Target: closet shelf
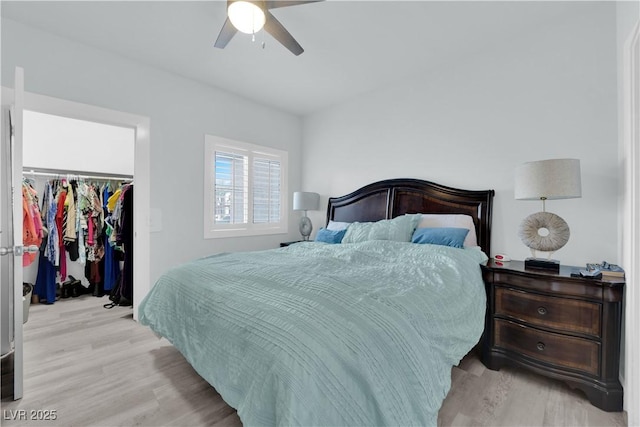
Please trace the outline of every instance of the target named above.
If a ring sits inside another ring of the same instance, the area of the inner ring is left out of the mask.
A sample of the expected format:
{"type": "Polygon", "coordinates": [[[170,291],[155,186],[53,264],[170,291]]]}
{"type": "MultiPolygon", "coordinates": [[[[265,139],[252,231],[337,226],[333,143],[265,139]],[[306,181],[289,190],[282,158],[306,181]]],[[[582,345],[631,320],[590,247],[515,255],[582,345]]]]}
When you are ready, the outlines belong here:
{"type": "Polygon", "coordinates": [[[23,175],[46,176],[54,177],[67,175],[76,176],[80,178],[91,179],[123,180],[134,180],[132,175],[121,174],[105,173],[85,171],[75,170],[68,170],[54,169],[40,168],[23,166],[23,175]]]}

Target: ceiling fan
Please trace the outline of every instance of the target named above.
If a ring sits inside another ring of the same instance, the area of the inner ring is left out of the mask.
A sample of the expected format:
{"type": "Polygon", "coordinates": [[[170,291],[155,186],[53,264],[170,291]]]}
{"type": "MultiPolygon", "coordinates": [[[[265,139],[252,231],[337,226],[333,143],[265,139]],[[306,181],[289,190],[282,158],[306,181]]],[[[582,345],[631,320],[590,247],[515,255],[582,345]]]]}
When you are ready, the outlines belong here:
{"type": "Polygon", "coordinates": [[[278,20],[268,11],[272,9],[318,2],[324,0],[294,0],[290,1],[286,0],[227,0],[227,17],[215,43],[214,46],[222,49],[226,46],[237,31],[249,34],[254,34],[258,31],[263,28],[284,46],[297,56],[305,51],[300,45],[278,20]]]}

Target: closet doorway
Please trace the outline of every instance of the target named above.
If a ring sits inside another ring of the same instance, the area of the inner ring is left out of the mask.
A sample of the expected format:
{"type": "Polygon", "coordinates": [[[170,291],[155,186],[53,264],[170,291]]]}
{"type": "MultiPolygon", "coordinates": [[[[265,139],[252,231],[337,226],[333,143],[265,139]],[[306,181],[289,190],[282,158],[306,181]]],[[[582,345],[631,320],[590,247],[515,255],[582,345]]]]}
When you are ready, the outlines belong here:
{"type": "MultiPolygon", "coordinates": [[[[25,178],[33,177],[38,172],[44,179],[46,174],[65,176],[65,174],[91,176],[96,178],[135,179],[133,223],[133,317],[136,321],[138,305],[150,289],[149,244],[150,167],[149,152],[149,118],[103,108],[25,92],[24,106],[25,110],[24,133],[26,137],[48,138],[41,130],[28,128],[38,120],[61,127],[61,132],[73,124],[84,127],[84,132],[100,129],[111,136],[111,144],[121,144],[116,148],[122,152],[120,157],[110,157],[105,154],[105,147],[99,147],[100,141],[98,134],[88,140],[82,135],[75,143],[70,136],[64,141],[49,140],[46,147],[35,148],[25,139],[23,171],[25,178]],[[114,135],[120,142],[115,142],[114,135]],[[45,150],[49,152],[43,156],[45,150]]],[[[25,269],[25,282],[29,272],[25,269]]]]}
{"type": "Polygon", "coordinates": [[[23,182],[37,197],[37,208],[43,219],[30,217],[31,223],[44,224],[45,236],[36,240],[41,249],[39,255],[34,254],[24,260],[23,282],[34,284],[32,300],[53,305],[57,300],[88,294],[98,297],[118,292],[127,306],[132,304],[133,274],[134,270],[132,237],[134,207],[132,201],[132,193],[126,196],[127,203],[123,203],[124,195],[134,188],[135,129],[127,127],[116,126],[25,110],[23,114],[23,182]],[[66,224],[55,224],[58,215],[66,224]],[[56,291],[56,283],[60,284],[56,291]]]}

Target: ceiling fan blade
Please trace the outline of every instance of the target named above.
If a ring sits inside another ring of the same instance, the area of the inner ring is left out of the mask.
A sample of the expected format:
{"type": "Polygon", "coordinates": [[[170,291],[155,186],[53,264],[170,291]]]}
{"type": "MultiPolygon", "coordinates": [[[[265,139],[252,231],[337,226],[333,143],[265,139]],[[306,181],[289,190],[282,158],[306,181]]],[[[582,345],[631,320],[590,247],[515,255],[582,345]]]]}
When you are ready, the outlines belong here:
{"type": "Polygon", "coordinates": [[[228,44],[232,37],[236,34],[237,30],[230,21],[228,17],[227,17],[223,26],[215,42],[214,46],[222,49],[228,44]]]}
{"type": "Polygon", "coordinates": [[[266,9],[273,9],[277,8],[293,6],[323,1],[325,0],[266,0],[265,3],[266,9]]]}
{"type": "Polygon", "coordinates": [[[297,56],[304,52],[304,50],[301,46],[277,19],[267,10],[265,11],[266,19],[264,29],[278,41],[295,55],[297,56]]]}

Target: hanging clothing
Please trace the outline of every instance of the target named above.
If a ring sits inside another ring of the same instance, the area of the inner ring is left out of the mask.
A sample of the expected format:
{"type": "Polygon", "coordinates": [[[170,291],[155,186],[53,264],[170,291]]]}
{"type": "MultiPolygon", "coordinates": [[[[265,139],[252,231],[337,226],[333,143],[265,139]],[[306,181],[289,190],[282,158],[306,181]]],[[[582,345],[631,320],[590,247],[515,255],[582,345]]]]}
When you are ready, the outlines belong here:
{"type": "Polygon", "coordinates": [[[57,272],[55,267],[48,258],[44,255],[44,251],[40,251],[37,275],[34,292],[38,296],[41,303],[53,304],[56,300],[56,274],[57,272]]]}
{"type": "Polygon", "coordinates": [[[76,241],[78,246],[78,261],[81,265],[85,265],[86,261],[86,251],[84,235],[87,229],[87,224],[83,214],[83,207],[82,203],[83,199],[86,199],[86,184],[72,181],[72,185],[75,182],[75,186],[77,198],[76,203],[76,225],[77,237],[76,241]]]}
{"type": "MultiPolygon", "coordinates": [[[[41,209],[38,205],[37,193],[26,179],[23,185],[23,233],[25,237],[25,246],[35,244],[41,247],[35,288],[34,292],[44,303],[53,304],[56,300],[57,283],[63,283],[68,276],[71,260],[85,266],[85,275],[90,284],[95,286],[93,294],[101,297],[104,291],[110,292],[116,285],[118,278],[122,276],[120,265],[125,256],[123,252],[116,249],[123,249],[125,242],[132,248],[132,235],[116,244],[116,228],[121,231],[126,229],[129,225],[121,221],[128,217],[132,220],[132,212],[124,211],[125,202],[124,198],[126,185],[121,187],[102,180],[87,182],[81,179],[51,179],[44,184],[41,209]],[[113,219],[107,215],[109,202],[114,202],[115,215],[119,218],[117,228],[113,219]]],[[[129,289],[126,293],[125,299],[132,300],[132,252],[131,260],[127,262],[130,272],[129,289]]],[[[24,264],[38,258],[37,254],[30,254],[24,258],[24,264]]],[[[132,204],[132,198],[127,204],[132,204]]]]}
{"type": "Polygon", "coordinates": [[[104,249],[103,244],[100,238],[102,231],[104,218],[104,214],[101,201],[100,192],[95,185],[92,184],[88,186],[87,197],[89,201],[87,219],[88,227],[88,231],[86,243],[87,249],[87,261],[95,261],[99,262],[102,258],[104,254],[104,249]]]}
{"type": "MultiPolygon", "coordinates": [[[[42,221],[38,205],[37,192],[28,181],[23,181],[22,186],[23,214],[23,246],[27,247],[34,245],[39,247],[42,242],[43,232],[42,221]]],[[[36,258],[38,253],[25,252],[23,256],[23,266],[29,266],[36,258]]]]}
{"type": "Polygon", "coordinates": [[[66,227],[63,227],[63,223],[65,223],[65,211],[64,206],[67,193],[65,187],[60,187],[60,188],[57,194],[56,209],[56,225],[58,233],[58,243],[59,247],[63,247],[64,235],[64,231],[66,227]]]}
{"type": "Polygon", "coordinates": [[[48,231],[47,242],[45,253],[46,257],[55,268],[59,265],[60,249],[56,222],[57,206],[52,183],[48,182],[46,186],[45,195],[43,199],[43,209],[43,215],[46,214],[46,227],[48,231]]]}
{"type": "Polygon", "coordinates": [[[103,259],[104,264],[104,268],[103,281],[104,291],[109,291],[113,289],[116,283],[118,276],[120,273],[119,261],[116,255],[114,248],[109,245],[105,245],[105,255],[103,259]]]}
{"type": "MultiPolygon", "coordinates": [[[[110,214],[105,217],[102,233],[102,239],[104,243],[103,273],[102,279],[103,291],[108,292],[112,290],[115,286],[120,270],[119,262],[116,256],[114,246],[109,239],[113,231],[111,223],[112,220],[110,214]]],[[[112,195],[110,185],[105,185],[103,192],[103,210],[105,213],[109,213],[108,205],[110,198],[112,195]]]]}
{"type": "Polygon", "coordinates": [[[122,190],[121,188],[117,188],[113,193],[108,199],[107,208],[109,212],[113,212],[115,209],[116,204],[121,194],[122,190]]]}
{"type": "Polygon", "coordinates": [[[69,242],[76,241],[77,230],[76,229],[76,218],[75,195],[73,189],[73,187],[70,182],[66,187],[67,194],[64,205],[65,205],[66,217],[64,233],[64,241],[69,242]]]}
{"type": "Polygon", "coordinates": [[[129,301],[130,305],[133,300],[133,273],[134,269],[133,260],[133,199],[133,184],[123,187],[122,204],[122,209],[119,216],[120,231],[118,238],[124,248],[124,264],[122,272],[122,277],[121,296],[129,301]]]}

